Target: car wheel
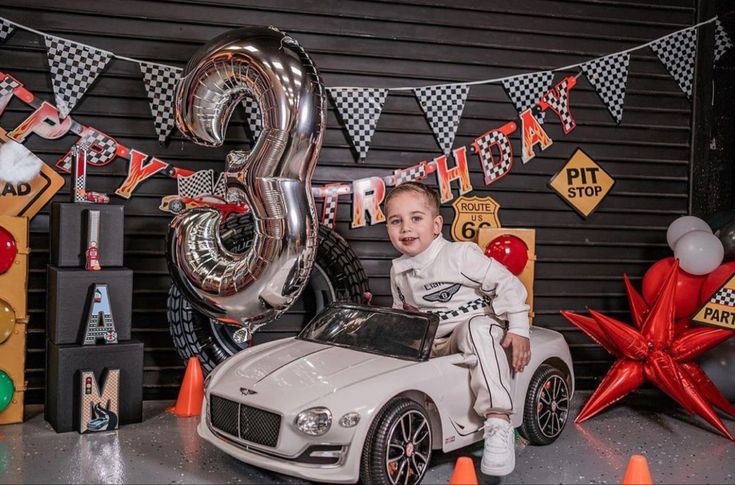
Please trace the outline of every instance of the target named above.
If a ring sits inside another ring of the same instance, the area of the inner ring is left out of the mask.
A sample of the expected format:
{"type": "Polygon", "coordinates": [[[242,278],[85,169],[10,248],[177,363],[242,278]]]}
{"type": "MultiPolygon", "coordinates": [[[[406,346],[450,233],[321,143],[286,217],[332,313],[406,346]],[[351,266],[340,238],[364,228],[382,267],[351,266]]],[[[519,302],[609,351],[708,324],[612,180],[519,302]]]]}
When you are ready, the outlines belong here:
{"type": "Polygon", "coordinates": [[[569,389],[565,374],[557,368],[547,364],[542,364],[536,371],[530,381],[524,407],[523,422],[519,432],[533,445],[547,445],[555,441],[561,433],[567,421],[569,413],[569,389]]]}
{"type": "Polygon", "coordinates": [[[371,425],[363,450],[360,476],[362,484],[371,485],[416,484],[421,482],[430,461],[432,449],[431,425],[427,412],[421,405],[410,399],[398,399],[389,403],[371,425]]]}
{"type": "MultiPolygon", "coordinates": [[[[267,324],[276,327],[279,323],[291,330],[284,330],[284,337],[292,335],[301,328],[326,306],[335,301],[361,302],[365,292],[369,291],[367,277],[357,256],[344,239],[326,226],[320,226],[317,255],[310,279],[300,297],[282,317],[267,324]]],[[[180,357],[186,362],[190,356],[198,356],[205,373],[209,373],[218,364],[235,353],[247,347],[247,342],[241,342],[236,333],[239,327],[221,324],[194,309],[189,302],[173,284],[169,291],[167,302],[167,318],[174,345],[180,357]]],[[[249,248],[255,232],[251,214],[233,215],[221,227],[221,237],[226,248],[234,252],[243,252],[249,248]]],[[[259,338],[256,331],[255,342],[259,338]]]]}

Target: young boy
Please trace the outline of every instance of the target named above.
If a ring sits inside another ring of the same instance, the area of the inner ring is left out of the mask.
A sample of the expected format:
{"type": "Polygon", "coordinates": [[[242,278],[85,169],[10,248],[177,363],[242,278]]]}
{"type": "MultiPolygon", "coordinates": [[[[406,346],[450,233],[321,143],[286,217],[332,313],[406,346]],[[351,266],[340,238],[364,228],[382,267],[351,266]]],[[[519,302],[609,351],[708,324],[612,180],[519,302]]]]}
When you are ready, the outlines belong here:
{"type": "Polygon", "coordinates": [[[485,256],[476,244],[461,242],[451,243],[441,236],[443,220],[439,212],[439,198],[435,191],[419,183],[409,182],[397,186],[387,197],[385,203],[388,234],[392,244],[403,255],[393,261],[390,275],[394,307],[438,314],[440,322],[431,356],[462,353],[469,362],[477,361],[471,369],[470,385],[475,396],[474,410],[485,420],[485,440],[481,469],[484,474],[502,476],[511,473],[515,465],[514,435],[509,416],[513,407],[510,391],[510,371],[504,348],[511,347],[513,371],[521,372],[530,360],[530,350],[527,293],[522,283],[500,263],[485,256]],[[508,321],[507,332],[503,322],[508,321]]]}

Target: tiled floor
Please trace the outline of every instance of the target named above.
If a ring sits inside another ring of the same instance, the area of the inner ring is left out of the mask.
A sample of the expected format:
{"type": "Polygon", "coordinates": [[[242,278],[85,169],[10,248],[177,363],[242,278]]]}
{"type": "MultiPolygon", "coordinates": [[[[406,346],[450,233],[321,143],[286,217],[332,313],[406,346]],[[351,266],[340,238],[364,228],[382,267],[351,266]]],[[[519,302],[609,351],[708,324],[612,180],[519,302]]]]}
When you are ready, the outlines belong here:
{"type": "MultiPolygon", "coordinates": [[[[179,419],[165,412],[166,402],[146,402],[144,409],[144,423],[122,427],[118,432],[83,436],[73,432],[57,435],[44,420],[39,408],[31,409],[29,420],[25,424],[0,427],[0,483],[304,483],[299,480],[257,469],[236,461],[198,438],[196,431],[196,418],[179,419]]],[[[481,483],[620,483],[629,455],[642,453],[647,456],[655,483],[735,483],[735,444],[720,436],[700,420],[686,415],[657,393],[636,394],[582,425],[569,424],[555,444],[544,447],[525,446],[518,441],[517,467],[514,473],[501,480],[481,476],[481,483]]],[[[449,454],[435,453],[424,483],[448,483],[457,456],[473,455],[479,472],[480,444],[449,454]]],[[[577,413],[587,395],[578,393],[573,403],[573,416],[577,413]]],[[[725,421],[729,428],[735,430],[734,421],[725,421]]]]}

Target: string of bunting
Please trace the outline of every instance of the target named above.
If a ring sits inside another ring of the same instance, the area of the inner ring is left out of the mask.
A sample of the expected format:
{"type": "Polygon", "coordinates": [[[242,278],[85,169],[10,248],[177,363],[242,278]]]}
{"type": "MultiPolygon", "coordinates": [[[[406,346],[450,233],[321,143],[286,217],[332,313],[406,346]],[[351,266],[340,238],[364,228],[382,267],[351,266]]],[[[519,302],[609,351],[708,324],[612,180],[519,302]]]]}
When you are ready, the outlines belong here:
{"type": "MultiPolygon", "coordinates": [[[[426,177],[436,172],[443,203],[453,198],[450,182],[458,179],[461,194],[470,191],[466,147],[454,148],[454,138],[472,85],[500,83],[519,114],[522,130],[522,160],[525,164],[535,156],[534,145],[544,150],[553,143],[542,127],[546,111],[551,110],[559,117],[565,135],[574,129],[575,121],[569,109],[569,95],[579,76],[584,74],[618,125],[622,120],[626,85],[631,52],[650,47],[685,94],[691,99],[697,46],[697,28],[715,22],[715,45],[713,64],[734,44],[716,17],[632,48],[587,61],[554,69],[485,80],[417,87],[375,88],[353,87],[331,87],[327,89],[360,161],[365,160],[386,99],[391,91],[412,91],[444,155],[408,168],[395,170],[392,175],[354,181],[350,184],[332,183],[313,188],[315,197],[324,198],[323,222],[334,226],[338,197],[353,194],[353,227],[384,222],[379,206],[386,187],[426,177]],[[580,72],[553,85],[554,72],[576,69],[580,72]],[[456,164],[451,169],[446,162],[451,155],[456,164]]],[[[163,143],[174,127],[174,100],[176,85],[182,73],[181,68],[120,56],[104,50],[41,32],[0,17],[0,42],[18,28],[44,36],[57,108],[39,102],[12,76],[2,74],[0,85],[0,114],[19,85],[30,97],[26,102],[39,109],[55,110],[59,127],[67,124],[96,151],[98,166],[108,163],[117,155],[131,160],[129,182],[134,167],[132,152],[96,129],[79,125],[68,116],[113,57],[136,63],[140,66],[159,141],[163,143]]],[[[512,165],[512,149],[508,138],[517,128],[516,122],[509,122],[476,138],[470,147],[479,156],[487,185],[508,173],[512,165]]],[[[174,178],[196,175],[151,157],[147,167],[157,161],[156,172],[151,169],[117,194],[128,198],[138,184],[154,173],[162,172],[174,178]]],[[[262,119],[255,98],[249,97],[243,101],[250,134],[256,138],[262,128],[262,119]]],[[[59,170],[68,171],[68,155],[56,163],[59,170]]],[[[134,165],[142,168],[146,154],[134,165]]],[[[95,165],[94,152],[89,163],[95,165]]]]}

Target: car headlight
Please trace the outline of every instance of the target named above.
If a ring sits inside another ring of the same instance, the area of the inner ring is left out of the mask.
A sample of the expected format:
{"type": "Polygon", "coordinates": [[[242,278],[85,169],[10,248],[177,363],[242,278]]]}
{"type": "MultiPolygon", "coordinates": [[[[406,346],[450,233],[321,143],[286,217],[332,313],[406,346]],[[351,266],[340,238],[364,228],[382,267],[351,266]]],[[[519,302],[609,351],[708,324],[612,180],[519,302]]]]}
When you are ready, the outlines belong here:
{"type": "Polygon", "coordinates": [[[351,428],[355,426],[359,423],[360,419],[360,414],[356,412],[351,412],[342,416],[339,421],[339,425],[345,428],[351,428]]]}
{"type": "Polygon", "coordinates": [[[324,434],[330,429],[332,421],[332,415],[330,410],[324,407],[316,407],[305,410],[298,414],[295,424],[300,431],[306,434],[314,436],[319,436],[324,434]]]}

